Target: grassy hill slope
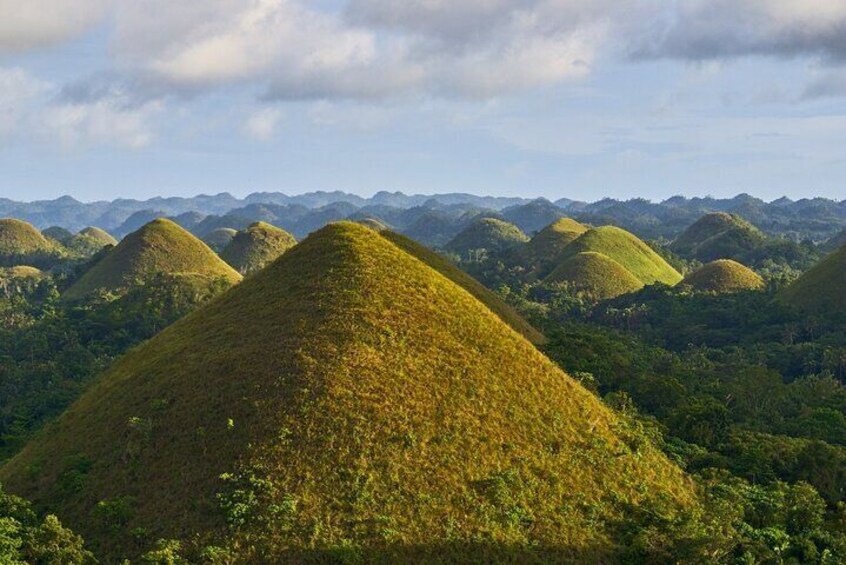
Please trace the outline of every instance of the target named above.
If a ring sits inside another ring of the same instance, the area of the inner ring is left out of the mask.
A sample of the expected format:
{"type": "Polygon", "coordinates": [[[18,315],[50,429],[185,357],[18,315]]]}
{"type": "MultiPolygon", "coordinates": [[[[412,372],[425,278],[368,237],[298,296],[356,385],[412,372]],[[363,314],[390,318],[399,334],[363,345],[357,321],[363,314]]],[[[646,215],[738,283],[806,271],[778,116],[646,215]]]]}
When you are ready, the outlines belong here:
{"type": "Polygon", "coordinates": [[[21,265],[28,265],[36,267],[45,267],[60,256],[60,247],[43,236],[35,227],[28,223],[17,219],[0,219],[0,266],[10,267],[21,265]]]}
{"type": "Polygon", "coordinates": [[[689,286],[696,290],[707,292],[728,293],[746,290],[761,290],[765,285],[764,280],[756,273],[747,267],[733,260],[724,259],[711,262],[686,276],[680,284],[689,286]]]}
{"type": "Polygon", "coordinates": [[[105,247],[110,245],[114,246],[118,243],[116,239],[102,229],[94,227],[87,227],[82,230],[67,240],[65,244],[68,249],[76,255],[88,257],[92,256],[105,247]]]}
{"type": "Polygon", "coordinates": [[[777,298],[782,302],[801,310],[809,312],[840,314],[846,313],[846,245],[824,258],[785,289],[781,291],[777,298]]]}
{"type": "Polygon", "coordinates": [[[681,256],[691,259],[707,262],[725,258],[737,259],[753,249],[764,244],[768,238],[761,231],[738,215],[719,212],[705,215],[683,232],[670,246],[671,250],[681,256]]]}
{"type": "Polygon", "coordinates": [[[555,283],[567,283],[577,290],[582,291],[596,299],[601,300],[609,299],[641,289],[644,285],[637,277],[616,261],[601,253],[591,252],[583,252],[572,256],[563,261],[544,281],[555,283]]]}
{"type": "Polygon", "coordinates": [[[218,228],[213,230],[202,238],[202,241],[208,245],[215,252],[220,253],[232,240],[237,233],[237,230],[230,228],[218,228]]]}
{"type": "Polygon", "coordinates": [[[75,300],[92,293],[103,292],[121,293],[127,288],[163,274],[168,275],[187,275],[204,277],[210,279],[222,279],[234,285],[241,277],[202,242],[172,221],[164,219],[157,219],[145,225],[137,231],[127,236],[90,269],[81,276],[64,294],[64,299],[75,300]]]}
{"type": "Polygon", "coordinates": [[[528,243],[519,250],[517,257],[522,264],[534,272],[535,276],[544,277],[558,264],[566,247],[590,228],[570,218],[560,218],[534,235],[528,243]]]}
{"type": "Polygon", "coordinates": [[[463,256],[474,250],[483,249],[493,252],[499,252],[514,248],[528,241],[528,237],[515,225],[495,218],[480,218],[472,223],[452,239],[444,248],[451,252],[463,256]]]}
{"type": "Polygon", "coordinates": [[[232,562],[245,563],[355,560],[441,562],[579,558],[602,563],[613,549],[613,525],[633,508],[686,508],[695,502],[692,488],[682,472],[636,432],[463,289],[371,230],[346,222],[321,229],[265,269],[122,358],[57,421],[0,470],[0,482],[51,510],[109,559],[125,554],[117,547],[135,547],[131,532],[143,528],[147,539],[199,536],[199,543],[229,548],[232,562]]]}
{"type": "Polygon", "coordinates": [[[276,259],[297,243],[294,236],[282,229],[263,222],[255,222],[245,230],[238,232],[220,254],[221,258],[242,274],[248,274],[258,271],[276,259]]]}
{"type": "Polygon", "coordinates": [[[605,226],[589,230],[580,236],[564,249],[561,260],[564,261],[580,253],[589,252],[594,252],[602,254],[615,261],[621,265],[645,285],[653,284],[659,282],[670,285],[676,285],[682,278],[679,273],[645,243],[632,234],[622,229],[612,226],[605,226]]]}

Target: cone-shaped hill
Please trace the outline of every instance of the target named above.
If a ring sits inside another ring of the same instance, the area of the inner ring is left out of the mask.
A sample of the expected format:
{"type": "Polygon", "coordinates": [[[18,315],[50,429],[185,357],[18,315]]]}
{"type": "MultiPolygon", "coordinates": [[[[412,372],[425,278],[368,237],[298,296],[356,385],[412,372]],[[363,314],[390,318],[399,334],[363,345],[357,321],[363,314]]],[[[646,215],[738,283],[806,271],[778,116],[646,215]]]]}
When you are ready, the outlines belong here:
{"type": "MultiPolygon", "coordinates": [[[[566,247],[561,258],[561,264],[581,253],[592,252],[601,254],[621,265],[643,284],[648,285],[658,282],[670,285],[675,285],[682,279],[681,275],[650,247],[634,235],[622,229],[612,226],[604,226],[588,230],[566,247]]],[[[560,277],[554,272],[548,277],[552,282],[560,277]]]]}
{"type": "Polygon", "coordinates": [[[41,231],[42,235],[57,242],[64,244],[75,235],[68,230],[59,226],[51,226],[41,231]]]}
{"type": "Polygon", "coordinates": [[[707,262],[723,258],[740,258],[746,253],[765,243],[767,238],[760,230],[739,216],[722,212],[707,214],[685,230],[670,246],[671,250],[681,256],[691,259],[707,262]]]}
{"type": "Polygon", "coordinates": [[[570,285],[576,290],[585,293],[596,300],[604,300],[640,290],[645,285],[638,278],[618,262],[601,253],[593,252],[582,252],[567,258],[553,271],[546,280],[555,283],[566,283],[570,285]]]}
{"type": "Polygon", "coordinates": [[[9,267],[13,266],[26,265],[37,267],[49,267],[60,255],[59,246],[46,238],[35,227],[28,223],[20,220],[6,218],[8,219],[0,219],[0,266],[9,267]]]}
{"type": "Polygon", "coordinates": [[[815,313],[826,313],[843,315],[846,311],[846,245],[828,255],[781,292],[777,297],[781,302],[803,311],[815,313]]]}
{"type": "Polygon", "coordinates": [[[264,222],[255,222],[245,230],[237,233],[220,254],[221,258],[242,274],[249,274],[260,270],[283,254],[297,243],[295,237],[284,230],[264,222]]]}
{"type": "Polygon", "coordinates": [[[63,295],[64,299],[75,300],[93,293],[104,292],[120,294],[130,287],[142,284],[156,277],[163,275],[179,278],[187,283],[202,281],[220,280],[230,284],[238,282],[241,276],[224,262],[200,240],[170,220],[157,219],[128,235],[76,281],[63,295]]]}
{"type": "Polygon", "coordinates": [[[117,245],[117,240],[102,229],[94,227],[87,227],[67,240],[65,244],[68,249],[73,253],[80,256],[87,257],[92,256],[105,247],[117,245]]]}
{"type": "Polygon", "coordinates": [[[558,264],[566,247],[581,235],[587,231],[588,227],[570,218],[561,218],[536,233],[531,239],[520,251],[519,256],[520,261],[538,277],[545,277],[554,266],[558,264]]]}
{"type": "Polygon", "coordinates": [[[213,230],[202,238],[203,242],[207,244],[211,249],[218,253],[220,253],[232,240],[237,233],[237,230],[230,228],[218,228],[213,230]]]}
{"type": "Polygon", "coordinates": [[[343,553],[382,562],[455,562],[503,560],[519,552],[608,562],[611,529],[629,508],[654,504],[677,510],[696,504],[692,486],[678,467],[463,289],[372,230],[351,222],[321,228],[265,269],[120,359],[60,418],[0,469],[0,479],[9,491],[29,497],[81,533],[111,563],[140,527],[150,539],[199,537],[200,544],[230,547],[232,563],[305,562],[343,553]],[[115,527],[108,529],[100,502],[125,509],[115,527]]]}
{"type": "Polygon", "coordinates": [[[496,218],[482,218],[473,222],[452,239],[445,247],[446,250],[465,257],[469,252],[482,249],[492,252],[500,252],[512,249],[528,241],[528,237],[515,225],[496,218]]]}
{"type": "Polygon", "coordinates": [[[682,280],[681,284],[703,292],[730,293],[748,290],[761,290],[765,285],[764,280],[756,273],[747,267],[735,261],[725,259],[711,262],[689,274],[682,280]]]}

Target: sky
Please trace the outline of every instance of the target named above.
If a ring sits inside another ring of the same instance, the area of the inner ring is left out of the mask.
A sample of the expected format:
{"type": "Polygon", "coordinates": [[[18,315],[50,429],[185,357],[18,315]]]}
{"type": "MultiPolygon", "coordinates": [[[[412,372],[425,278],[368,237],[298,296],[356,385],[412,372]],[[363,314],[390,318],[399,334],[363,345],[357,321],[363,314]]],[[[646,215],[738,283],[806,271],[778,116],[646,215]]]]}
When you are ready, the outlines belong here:
{"type": "Polygon", "coordinates": [[[86,200],[228,192],[240,197],[255,191],[343,190],[367,196],[381,190],[415,193],[469,192],[479,194],[595,200],[603,197],[664,199],[674,195],[731,197],[743,191],[765,199],[846,196],[846,2],[831,0],[328,0],[0,0],[0,197],[26,201],[69,195],[86,200]]]}

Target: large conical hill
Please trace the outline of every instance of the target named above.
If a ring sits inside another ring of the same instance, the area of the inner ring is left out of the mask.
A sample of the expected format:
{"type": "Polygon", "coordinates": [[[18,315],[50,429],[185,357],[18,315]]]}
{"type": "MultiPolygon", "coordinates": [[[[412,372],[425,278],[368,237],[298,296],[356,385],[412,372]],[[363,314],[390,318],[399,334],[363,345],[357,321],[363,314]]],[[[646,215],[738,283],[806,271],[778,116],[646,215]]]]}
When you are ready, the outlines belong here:
{"type": "Polygon", "coordinates": [[[10,218],[0,219],[0,267],[10,267],[22,265],[27,265],[41,268],[51,266],[61,255],[60,247],[46,238],[32,225],[24,221],[10,218]]]}
{"type": "Polygon", "coordinates": [[[294,236],[282,229],[263,222],[255,222],[245,230],[238,232],[220,254],[221,258],[242,274],[248,274],[258,271],[276,259],[297,243],[294,236]]]}
{"type": "Polygon", "coordinates": [[[669,247],[673,252],[689,259],[694,259],[704,262],[708,262],[724,258],[737,259],[765,243],[767,238],[760,230],[738,215],[722,212],[708,213],[685,230],[669,247]]]}
{"type": "Polygon", "coordinates": [[[645,285],[654,284],[658,282],[669,285],[675,285],[682,279],[681,275],[648,245],[632,234],[620,228],[612,226],[604,226],[586,231],[565,248],[561,258],[563,262],[581,253],[592,252],[601,254],[615,261],[622,266],[645,285]]]}
{"type": "Polygon", "coordinates": [[[544,277],[557,265],[566,247],[590,228],[570,218],[560,218],[536,233],[526,245],[521,248],[518,254],[519,261],[537,277],[544,277]]]}
{"type": "Polygon", "coordinates": [[[528,241],[528,237],[515,225],[499,219],[486,217],[474,221],[451,240],[445,247],[447,251],[457,254],[463,257],[474,251],[481,250],[496,253],[512,249],[528,241]]]}
{"type": "Polygon", "coordinates": [[[846,314],[846,245],[838,250],[829,254],[790,285],[779,293],[778,300],[800,310],[811,313],[842,315],[846,314]]]}
{"type": "Polygon", "coordinates": [[[120,359],[61,417],[0,470],[0,479],[10,492],[27,496],[84,535],[94,549],[113,562],[142,530],[147,540],[179,538],[230,549],[229,563],[301,562],[330,557],[388,562],[487,562],[529,557],[553,548],[556,560],[610,561],[612,530],[632,507],[683,509],[696,502],[693,489],[680,469],[465,290],[373,231],[350,222],[324,227],[263,270],[120,359]]]}
{"type": "Polygon", "coordinates": [[[708,263],[685,277],[680,284],[702,292],[725,293],[730,293],[748,290],[760,290],[766,285],[762,277],[747,267],[733,260],[724,259],[708,263]]]}
{"type": "Polygon", "coordinates": [[[563,261],[545,280],[552,283],[567,283],[575,290],[586,294],[590,297],[599,300],[604,300],[640,290],[644,285],[637,277],[616,261],[601,253],[593,252],[583,252],[572,256],[563,261]]]}
{"type": "Polygon", "coordinates": [[[224,262],[204,243],[175,223],[166,219],[156,219],[127,236],[79,278],[63,295],[65,299],[74,300],[96,293],[121,294],[131,287],[161,276],[181,276],[185,279],[220,279],[230,284],[238,282],[241,276],[224,262]]]}

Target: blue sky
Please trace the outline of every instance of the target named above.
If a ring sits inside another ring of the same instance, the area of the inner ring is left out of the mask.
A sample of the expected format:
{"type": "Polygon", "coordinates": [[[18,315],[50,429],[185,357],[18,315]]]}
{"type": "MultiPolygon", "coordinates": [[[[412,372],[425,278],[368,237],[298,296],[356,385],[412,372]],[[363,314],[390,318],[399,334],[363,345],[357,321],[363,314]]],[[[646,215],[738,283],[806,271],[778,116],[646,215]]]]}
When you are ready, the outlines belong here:
{"type": "Polygon", "coordinates": [[[662,199],[676,194],[730,196],[744,191],[763,198],[823,196],[846,199],[846,4],[827,0],[464,0],[357,0],[339,1],[267,0],[0,0],[0,196],[26,201],[69,194],[84,200],[223,192],[344,190],[366,195],[381,190],[434,193],[449,191],[594,200],[605,196],[662,199]]]}

